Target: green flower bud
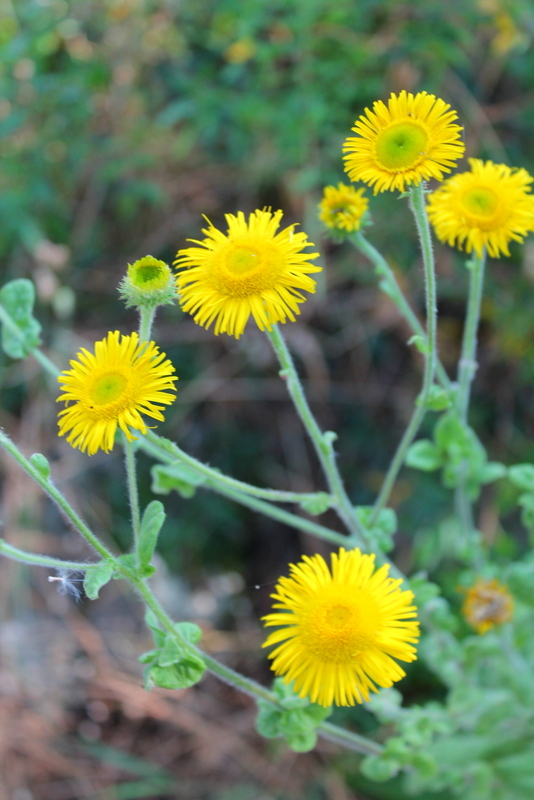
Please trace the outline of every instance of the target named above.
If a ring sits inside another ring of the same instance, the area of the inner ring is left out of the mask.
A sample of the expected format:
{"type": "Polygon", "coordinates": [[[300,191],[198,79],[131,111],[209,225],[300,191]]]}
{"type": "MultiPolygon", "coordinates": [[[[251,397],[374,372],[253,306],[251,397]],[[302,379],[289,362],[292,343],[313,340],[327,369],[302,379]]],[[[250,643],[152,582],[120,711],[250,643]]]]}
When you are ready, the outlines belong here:
{"type": "Polygon", "coordinates": [[[128,265],[127,275],[123,279],[119,287],[119,292],[126,303],[127,307],[148,308],[154,308],[159,305],[172,304],[177,297],[175,281],[173,274],[169,266],[162,261],[148,255],[128,265]]]}

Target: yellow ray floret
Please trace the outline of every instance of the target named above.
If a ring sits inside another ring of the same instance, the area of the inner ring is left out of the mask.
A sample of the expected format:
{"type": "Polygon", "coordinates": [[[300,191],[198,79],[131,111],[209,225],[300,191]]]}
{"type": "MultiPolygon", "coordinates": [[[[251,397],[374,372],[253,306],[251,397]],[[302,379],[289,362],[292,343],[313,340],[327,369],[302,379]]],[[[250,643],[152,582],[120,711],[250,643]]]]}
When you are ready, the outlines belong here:
{"type": "Polygon", "coordinates": [[[491,257],[497,257],[501,254],[509,255],[508,243],[512,240],[522,242],[524,237],[534,229],[534,196],[530,192],[530,186],[534,180],[525,169],[513,169],[503,164],[496,164],[490,161],[484,162],[478,159],[469,159],[471,171],[456,174],[429,196],[428,215],[438,238],[442,241],[470,252],[475,251],[480,258],[485,247],[491,257]]]}
{"type": "Polygon", "coordinates": [[[388,577],[389,564],[375,570],[374,555],[363,555],[358,548],[347,552],[342,548],[331,556],[331,571],[321,555],[305,556],[299,564],[290,566],[290,577],[281,577],[273,595],[275,611],[263,618],[267,626],[275,626],[279,629],[271,633],[263,646],[278,645],[269,656],[273,661],[271,669],[288,684],[293,681],[295,693],[325,707],[332,705],[350,706],[369,699],[369,691],[377,691],[377,687],[390,687],[406,674],[394,659],[409,662],[415,660],[419,630],[412,592],[399,589],[401,581],[388,577]]]}
{"type": "Polygon", "coordinates": [[[275,323],[293,321],[300,312],[299,305],[306,300],[299,290],[314,293],[316,283],[308,274],[321,271],[320,267],[312,265],[309,261],[318,257],[318,253],[303,253],[304,248],[312,246],[305,233],[294,231],[295,224],[277,232],[282,216],[282,211],[258,210],[249,215],[248,223],[243,212],[225,215],[228,227],[226,235],[210,224],[203,232],[207,236],[203,241],[191,240],[198,246],[180,250],[175,259],[175,266],[181,270],[176,279],[182,309],[193,315],[195,322],[207,328],[215,321],[215,334],[226,333],[238,338],[242,333],[251,314],[261,330],[268,329],[275,323]]]}
{"type": "Polygon", "coordinates": [[[362,218],[368,207],[368,200],[363,195],[364,189],[357,189],[339,182],[337,189],[334,185],[325,187],[322,200],[319,206],[319,217],[326,226],[339,233],[352,233],[360,228],[362,218]]]}
{"type": "Polygon", "coordinates": [[[116,331],[108,333],[106,338],[96,343],[94,354],[83,348],[77,355],[77,360],[70,361],[71,369],[61,373],[58,379],[62,393],[57,400],[67,402],[67,407],[59,413],[59,436],[67,435],[67,442],[92,456],[100,449],[109,452],[113,447],[117,426],[121,429],[129,441],[136,438],[132,433],[132,428],[144,434],[148,431],[141,414],[163,421],[162,408],[175,400],[175,370],[171,363],[153,342],[140,342],[137,333],[124,337],[116,331]]]}
{"type": "Polygon", "coordinates": [[[460,139],[461,127],[453,123],[458,115],[442,100],[424,92],[414,95],[403,90],[399,95],[391,94],[386,106],[382,101],[374,102],[372,112],[368,107],[351,128],[358,136],[348,138],[343,146],[345,169],[352,181],[360,180],[374,187],[374,193],[390,190],[404,191],[406,186],[433,178],[440,180],[463,155],[465,148],[460,139]]]}
{"type": "Polygon", "coordinates": [[[480,579],[466,591],[466,597],[462,609],[463,614],[467,622],[475,629],[478,634],[482,635],[497,625],[504,624],[512,619],[514,607],[513,599],[505,586],[495,579],[480,579]]]}

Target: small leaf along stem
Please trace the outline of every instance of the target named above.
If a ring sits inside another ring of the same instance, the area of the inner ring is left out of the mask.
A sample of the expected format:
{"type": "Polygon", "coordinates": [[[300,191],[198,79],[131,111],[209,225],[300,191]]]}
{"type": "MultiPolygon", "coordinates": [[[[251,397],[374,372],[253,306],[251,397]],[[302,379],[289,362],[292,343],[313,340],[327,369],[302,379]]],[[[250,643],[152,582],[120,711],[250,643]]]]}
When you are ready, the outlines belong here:
{"type": "Polygon", "coordinates": [[[305,395],[292,358],[285,341],[278,326],[274,325],[266,333],[273,347],[282,368],[281,375],[286,378],[287,388],[296,410],[311,440],[324,472],[331,493],[335,503],[334,508],[348,529],[354,540],[359,542],[362,546],[366,545],[366,533],[358,520],[353,506],[347,494],[337,466],[336,455],[333,445],[336,436],[331,432],[322,432],[310,408],[305,395]]]}
{"type": "Polygon", "coordinates": [[[427,410],[426,406],[433,384],[437,360],[437,297],[435,271],[430,227],[425,205],[425,191],[423,183],[409,188],[410,206],[414,216],[422,253],[425,281],[426,318],[427,322],[427,346],[424,355],[424,372],[422,389],[412,416],[390,465],[374,507],[373,515],[370,521],[370,526],[375,522],[381,510],[386,506],[398,474],[404,462],[407,452],[417,433],[427,410]]]}

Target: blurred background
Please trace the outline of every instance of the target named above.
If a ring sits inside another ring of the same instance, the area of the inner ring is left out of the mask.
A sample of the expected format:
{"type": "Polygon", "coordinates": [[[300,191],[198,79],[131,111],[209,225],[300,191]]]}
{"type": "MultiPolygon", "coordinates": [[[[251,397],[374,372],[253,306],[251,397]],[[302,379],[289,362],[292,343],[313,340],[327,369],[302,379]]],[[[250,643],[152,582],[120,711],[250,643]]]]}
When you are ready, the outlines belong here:
{"type": "MultiPolygon", "coordinates": [[[[23,276],[35,282],[45,350],[61,369],[76,352],[116,328],[126,333],[136,327],[135,315],[120,304],[116,289],[128,263],[149,253],[170,263],[187,238],[201,238],[202,214],[221,228],[225,214],[269,206],[283,209],[287,223],[298,222],[323,254],[318,293],[305,304],[300,320],[284,328],[321,426],[339,431],[339,463],[354,503],[372,503],[422,381],[420,357],[406,342],[410,334],[387,297],[379,292],[370,265],[348,245],[335,245],[323,236],[316,210],[323,186],[343,179],[341,145],[364,106],[399,90],[434,92],[452,105],[465,129],[467,154],[534,170],[534,8],[528,0],[465,0],[460,4],[429,0],[101,0],[0,0],[0,249],[2,282],[23,276]]],[[[106,586],[99,602],[76,601],[77,583],[49,583],[46,574],[5,560],[0,566],[0,800],[174,798],[198,800],[375,800],[405,797],[395,782],[371,785],[358,774],[358,758],[324,742],[311,754],[299,755],[253,734],[253,704],[211,678],[181,693],[142,690],[137,655],[150,647],[139,603],[118,581],[106,586]]],[[[173,306],[159,312],[154,335],[180,375],[178,398],[159,429],[189,452],[236,477],[264,486],[301,491],[324,488],[315,458],[295,417],[266,338],[251,326],[240,341],[206,332],[173,306]]],[[[328,552],[323,544],[200,489],[193,498],[166,497],[167,518],[160,540],[156,592],[172,614],[203,625],[205,647],[228,664],[268,683],[259,617],[268,610],[273,583],[303,552],[328,552]]],[[[534,460],[534,302],[534,243],[490,264],[471,420],[493,459],[510,463],[534,460]]],[[[33,360],[14,362],[2,354],[0,423],[28,454],[42,451],[51,461],[57,483],[111,548],[126,551],[131,543],[120,450],[87,458],[56,438],[56,388],[33,360]]],[[[454,594],[457,554],[449,493],[430,475],[404,470],[391,500],[401,522],[394,557],[403,570],[428,569],[454,594]]],[[[89,554],[53,508],[12,462],[2,457],[3,537],[20,548],[81,560],[89,554]]],[[[386,257],[415,308],[424,311],[422,274],[407,204],[388,194],[372,199],[369,237],[386,257]]],[[[440,354],[446,367],[453,370],[460,347],[467,279],[460,254],[439,246],[440,354]]],[[[526,539],[514,507],[517,491],[504,482],[485,490],[477,510],[478,523],[497,558],[510,558],[524,550],[526,539]]],[[[416,663],[402,686],[409,703],[442,697],[444,689],[423,665],[416,663]]],[[[363,709],[336,711],[335,720],[372,736],[375,723],[363,709]]],[[[150,501],[150,458],[140,457],[141,503],[150,501]]]]}

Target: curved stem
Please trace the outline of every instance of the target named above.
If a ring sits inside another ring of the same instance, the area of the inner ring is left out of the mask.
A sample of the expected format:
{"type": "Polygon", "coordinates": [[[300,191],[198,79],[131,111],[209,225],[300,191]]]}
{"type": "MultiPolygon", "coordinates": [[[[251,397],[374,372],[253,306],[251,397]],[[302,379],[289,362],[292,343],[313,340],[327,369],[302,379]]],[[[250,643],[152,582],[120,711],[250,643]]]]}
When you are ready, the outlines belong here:
{"type": "Polygon", "coordinates": [[[91,531],[51,481],[43,476],[19,450],[4,432],[0,430],[0,444],[19,464],[24,470],[45,492],[56,504],[73,526],[104,559],[117,563],[113,555],[91,531]]]}
{"type": "Polygon", "coordinates": [[[134,550],[136,557],[137,564],[139,567],[138,555],[138,551],[141,523],[139,500],[136,472],[136,460],[133,442],[129,441],[124,436],[124,445],[126,468],[128,492],[131,514],[132,526],[134,542],[134,550]]]}
{"type": "MultiPolygon", "coordinates": [[[[462,422],[467,423],[471,386],[478,366],[476,359],[477,341],[483,290],[486,253],[484,249],[480,257],[474,253],[467,265],[470,271],[469,289],[465,324],[463,334],[461,354],[458,369],[458,391],[456,397],[456,409],[462,422]]],[[[464,480],[455,489],[455,503],[458,515],[465,535],[470,536],[476,528],[473,515],[473,505],[467,494],[464,480]]],[[[466,472],[468,466],[466,462],[466,472]]]]}
{"type": "Polygon", "coordinates": [[[12,560],[34,566],[39,566],[61,570],[86,571],[91,569],[95,564],[90,563],[67,561],[24,551],[9,544],[0,538],[0,554],[12,560]]]}
{"type": "MultiPolygon", "coordinates": [[[[202,485],[232,500],[293,527],[337,545],[351,545],[351,538],[340,534],[312,521],[278,508],[270,503],[259,499],[262,495],[257,495],[240,488],[244,486],[249,490],[254,488],[223,475],[201,463],[181,451],[179,447],[172,442],[161,438],[149,431],[141,441],[141,447],[147,452],[159,460],[171,465],[177,462],[185,463],[192,468],[199,474],[206,476],[207,481],[202,485]],[[239,489],[233,488],[237,484],[239,489]]],[[[275,494],[287,496],[275,498],[287,502],[289,493],[278,492],[275,494]]],[[[293,501],[306,499],[311,496],[307,495],[294,495],[293,501]]],[[[271,490],[258,490],[264,492],[271,492],[271,490]]]]}
{"type": "Polygon", "coordinates": [[[176,443],[158,436],[149,430],[141,441],[141,447],[158,458],[164,454],[166,463],[180,462],[190,467],[197,473],[206,477],[215,483],[233,490],[273,502],[300,503],[314,497],[318,493],[302,493],[260,488],[228,476],[196,459],[183,451],[176,443]],[[166,456],[171,456],[171,460],[166,456]]]}
{"type": "MultiPolygon", "coordinates": [[[[377,275],[381,277],[380,287],[391,299],[397,307],[400,313],[407,322],[414,334],[421,337],[425,345],[428,346],[428,339],[426,331],[406,299],[397,281],[395,274],[381,253],[364,237],[360,230],[348,238],[355,247],[373,263],[377,275]]],[[[438,357],[436,363],[436,375],[442,385],[446,389],[450,389],[452,383],[438,357]]]]}
{"type": "Polygon", "coordinates": [[[293,360],[282,335],[277,325],[273,325],[266,333],[274,349],[282,368],[280,375],[286,379],[288,390],[300,418],[312,442],[324,472],[331,493],[335,501],[335,509],[353,537],[364,544],[365,540],[365,532],[356,516],[355,510],[346,492],[337,466],[335,451],[333,445],[336,435],[331,432],[322,432],[318,425],[305,397],[293,360]]]}
{"type": "Polygon", "coordinates": [[[381,510],[386,506],[399,471],[403,464],[408,450],[416,435],[427,410],[426,406],[434,378],[437,356],[436,348],[437,330],[437,303],[436,284],[431,233],[425,206],[423,183],[409,189],[411,209],[414,215],[422,252],[425,280],[425,291],[427,326],[427,342],[422,389],[410,421],[394,456],[375,504],[370,526],[375,522],[381,510]]]}
{"type": "Polygon", "coordinates": [[[470,272],[470,281],[467,311],[462,343],[461,357],[459,362],[458,379],[459,387],[456,400],[456,407],[462,421],[466,422],[469,404],[471,385],[477,369],[476,353],[477,347],[477,336],[480,319],[480,314],[483,290],[485,262],[485,250],[481,256],[474,254],[468,265],[470,272]]]}

